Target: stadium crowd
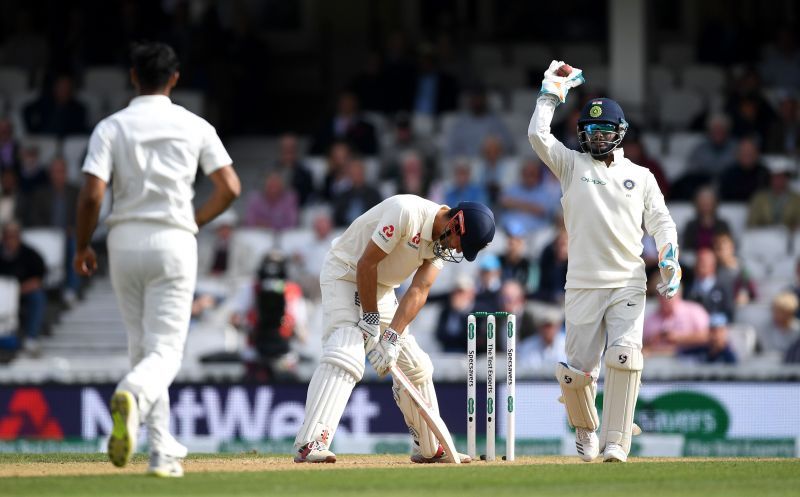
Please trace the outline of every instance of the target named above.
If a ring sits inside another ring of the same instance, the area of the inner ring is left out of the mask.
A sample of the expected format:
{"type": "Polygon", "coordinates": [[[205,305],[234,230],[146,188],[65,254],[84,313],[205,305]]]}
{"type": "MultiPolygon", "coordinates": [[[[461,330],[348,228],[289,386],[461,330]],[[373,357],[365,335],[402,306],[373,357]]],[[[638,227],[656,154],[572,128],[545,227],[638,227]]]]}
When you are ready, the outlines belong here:
{"type": "MultiPolygon", "coordinates": [[[[254,164],[233,158],[246,187],[238,207],[201,234],[201,280],[237,281],[212,291],[199,286],[195,308],[197,321],[227,300],[231,309],[229,323],[248,336],[247,345],[234,358],[246,360],[251,377],[263,380],[291,373],[297,359],[309,354],[321,261],[332,238],[358,216],[391,194],[409,193],[450,205],[466,200],[485,202],[495,211],[501,233],[473,268],[447,267],[430,300],[434,313],[415,325],[415,335],[428,334],[441,355],[464,354],[466,315],[473,311],[508,311],[518,315],[520,373],[543,370],[564,357],[563,303],[568,241],[560,215],[560,184],[531,151],[525,132],[537,89],[525,82],[513,88],[476,75],[483,71],[462,46],[456,51],[446,36],[413,46],[403,35],[393,34],[365,60],[364,66],[332,100],[330,113],[301,133],[288,132],[269,138],[271,159],[254,164]],[[247,241],[262,234],[270,243],[247,241]]],[[[658,104],[631,117],[632,127],[622,145],[627,157],[654,172],[678,225],[684,279],[680,296],[666,301],[650,291],[644,341],[646,354],[699,363],[728,363],[766,358],[775,363],[800,363],[800,264],[792,259],[800,250],[795,232],[800,222],[800,192],[796,178],[800,139],[800,114],[796,92],[800,85],[800,53],[794,32],[781,29],[754,60],[732,64],[702,59],[707,47],[700,42],[688,60],[723,78],[712,93],[693,92],[688,75],[668,67],[673,94],[689,93],[703,104],[682,107],[683,121],[676,124],[658,104]]],[[[58,314],[83,298],[85,286],[71,269],[79,166],[89,133],[100,117],[125,105],[130,95],[121,48],[124,40],[147,36],[172,42],[185,64],[175,101],[206,113],[229,141],[250,129],[265,105],[257,85],[263,70],[242,78],[238,65],[262,49],[244,24],[225,31],[210,13],[187,20],[189,2],[176,2],[172,10],[160,9],[153,26],[145,27],[142,10],[153,16],[151,3],[122,2],[132,21],[123,26],[105,26],[102,34],[80,29],[92,15],[66,15],[60,39],[36,27],[22,10],[15,30],[0,43],[0,88],[5,115],[0,119],[0,271],[3,296],[18,295],[18,305],[2,307],[20,318],[1,321],[0,346],[10,358],[18,351],[37,356],[44,336],[57,332],[58,314]],[[224,42],[213,50],[203,40],[218,32],[224,42]],[[221,83],[218,71],[230,71],[231,78],[221,83]]],[[[578,150],[576,132],[577,104],[604,93],[601,64],[584,68],[588,84],[569,97],[573,104],[559,111],[554,131],[564,144],[578,150]]],[[[645,237],[643,257],[655,285],[658,257],[652,239],[645,237]]],[[[524,67],[542,71],[550,60],[527,60],[524,67]]]]}

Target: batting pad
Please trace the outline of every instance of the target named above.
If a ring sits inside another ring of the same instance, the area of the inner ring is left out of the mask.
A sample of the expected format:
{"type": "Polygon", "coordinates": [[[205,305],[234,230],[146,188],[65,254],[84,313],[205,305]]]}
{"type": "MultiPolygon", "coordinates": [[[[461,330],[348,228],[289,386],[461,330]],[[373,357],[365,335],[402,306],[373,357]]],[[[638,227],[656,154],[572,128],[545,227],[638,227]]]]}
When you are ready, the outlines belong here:
{"type": "Polygon", "coordinates": [[[304,422],[295,440],[295,447],[300,446],[315,440],[320,441],[330,446],[337,427],[356,382],[351,373],[339,367],[326,363],[322,363],[315,372],[310,382],[306,401],[304,422]]]}
{"type": "Polygon", "coordinates": [[[625,346],[613,346],[608,348],[605,354],[606,374],[603,401],[602,426],[600,434],[600,446],[604,447],[609,442],[617,443],[623,447],[626,453],[630,451],[634,412],[640,386],[641,374],[643,367],[643,356],[640,350],[625,346]]]}
{"type": "Polygon", "coordinates": [[[595,379],[589,374],[573,368],[562,362],[556,366],[556,377],[561,387],[562,396],[567,412],[570,425],[574,427],[586,428],[593,431],[598,429],[599,421],[595,403],[595,394],[596,390],[595,379]]]}
{"type": "MultiPolygon", "coordinates": [[[[419,446],[420,452],[425,458],[429,458],[433,457],[437,454],[439,446],[439,442],[436,437],[420,414],[416,404],[406,390],[399,384],[396,381],[392,388],[394,398],[404,417],[405,421],[414,440],[415,444],[419,446]]],[[[415,385],[421,394],[428,402],[435,413],[439,413],[438,402],[432,381],[429,377],[427,380],[420,384],[415,385]]]]}

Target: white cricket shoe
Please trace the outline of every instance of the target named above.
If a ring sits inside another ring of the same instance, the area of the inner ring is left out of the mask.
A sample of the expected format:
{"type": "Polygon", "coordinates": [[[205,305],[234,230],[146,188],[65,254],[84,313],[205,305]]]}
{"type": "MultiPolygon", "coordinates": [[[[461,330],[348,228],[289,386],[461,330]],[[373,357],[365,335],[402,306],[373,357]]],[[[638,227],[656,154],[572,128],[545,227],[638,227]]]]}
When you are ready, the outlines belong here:
{"type": "Polygon", "coordinates": [[[626,462],[627,458],[627,454],[622,446],[616,443],[608,442],[604,450],[603,459],[604,462],[626,462]]]}
{"type": "MultiPolygon", "coordinates": [[[[446,459],[446,454],[442,445],[439,445],[437,452],[433,457],[427,458],[423,456],[418,446],[414,445],[412,454],[410,458],[411,462],[418,464],[443,463],[451,462],[446,459]]],[[[460,462],[466,464],[473,462],[470,456],[466,454],[458,453],[460,462]]]]}
{"type": "Polygon", "coordinates": [[[576,427],[576,448],[580,458],[586,462],[590,462],[599,456],[599,440],[596,432],[585,428],[576,427]]]}
{"type": "Polygon", "coordinates": [[[322,442],[314,440],[298,448],[297,452],[294,458],[294,463],[302,463],[306,462],[313,463],[336,463],[336,455],[328,449],[327,445],[322,442]]]}
{"type": "Polygon", "coordinates": [[[152,452],[150,455],[150,459],[147,473],[153,476],[169,478],[182,477],[184,473],[180,458],[156,452],[152,452]]]}
{"type": "Polygon", "coordinates": [[[124,390],[119,390],[113,394],[110,403],[110,410],[113,422],[112,430],[108,443],[108,457],[116,467],[124,467],[130,460],[131,456],[135,452],[139,426],[139,415],[137,403],[132,393],[124,390]]]}

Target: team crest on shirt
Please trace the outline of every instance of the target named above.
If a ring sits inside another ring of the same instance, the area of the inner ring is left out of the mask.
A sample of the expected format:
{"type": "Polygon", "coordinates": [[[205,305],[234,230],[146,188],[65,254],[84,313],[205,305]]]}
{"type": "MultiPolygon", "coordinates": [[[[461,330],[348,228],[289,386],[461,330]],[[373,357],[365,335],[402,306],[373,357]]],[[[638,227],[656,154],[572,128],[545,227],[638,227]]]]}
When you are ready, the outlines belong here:
{"type": "Polygon", "coordinates": [[[381,230],[380,235],[384,240],[388,242],[391,237],[392,239],[394,232],[395,229],[393,225],[384,225],[381,230]]]}
{"type": "Polygon", "coordinates": [[[623,185],[627,190],[631,190],[635,187],[635,183],[634,181],[630,179],[626,179],[625,181],[624,179],[623,185]]]}
{"type": "Polygon", "coordinates": [[[415,235],[407,242],[408,246],[414,249],[419,249],[419,247],[421,240],[421,233],[418,233],[415,235]]]}

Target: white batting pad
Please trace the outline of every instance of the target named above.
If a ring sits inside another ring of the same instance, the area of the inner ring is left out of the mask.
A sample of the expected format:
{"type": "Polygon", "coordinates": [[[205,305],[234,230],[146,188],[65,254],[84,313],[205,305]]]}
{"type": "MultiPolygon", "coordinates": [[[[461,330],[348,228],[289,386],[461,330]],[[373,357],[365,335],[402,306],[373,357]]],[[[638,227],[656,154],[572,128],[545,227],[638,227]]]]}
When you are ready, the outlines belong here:
{"type": "Polygon", "coordinates": [[[561,387],[562,395],[567,412],[570,425],[574,427],[585,428],[594,431],[599,427],[599,420],[595,404],[596,383],[594,378],[589,374],[571,367],[564,363],[559,363],[556,368],[556,377],[561,387]]]}
{"type": "Polygon", "coordinates": [[[356,382],[353,376],[342,368],[330,364],[322,363],[315,372],[310,382],[306,401],[304,422],[296,437],[295,446],[298,447],[314,440],[322,442],[329,446],[356,382]]]}
{"type": "Polygon", "coordinates": [[[602,420],[600,436],[600,446],[604,447],[609,442],[617,443],[622,446],[627,454],[630,450],[633,427],[633,419],[636,402],[638,397],[643,366],[643,356],[640,350],[625,346],[613,346],[608,348],[605,354],[606,374],[604,390],[602,420]]]}

